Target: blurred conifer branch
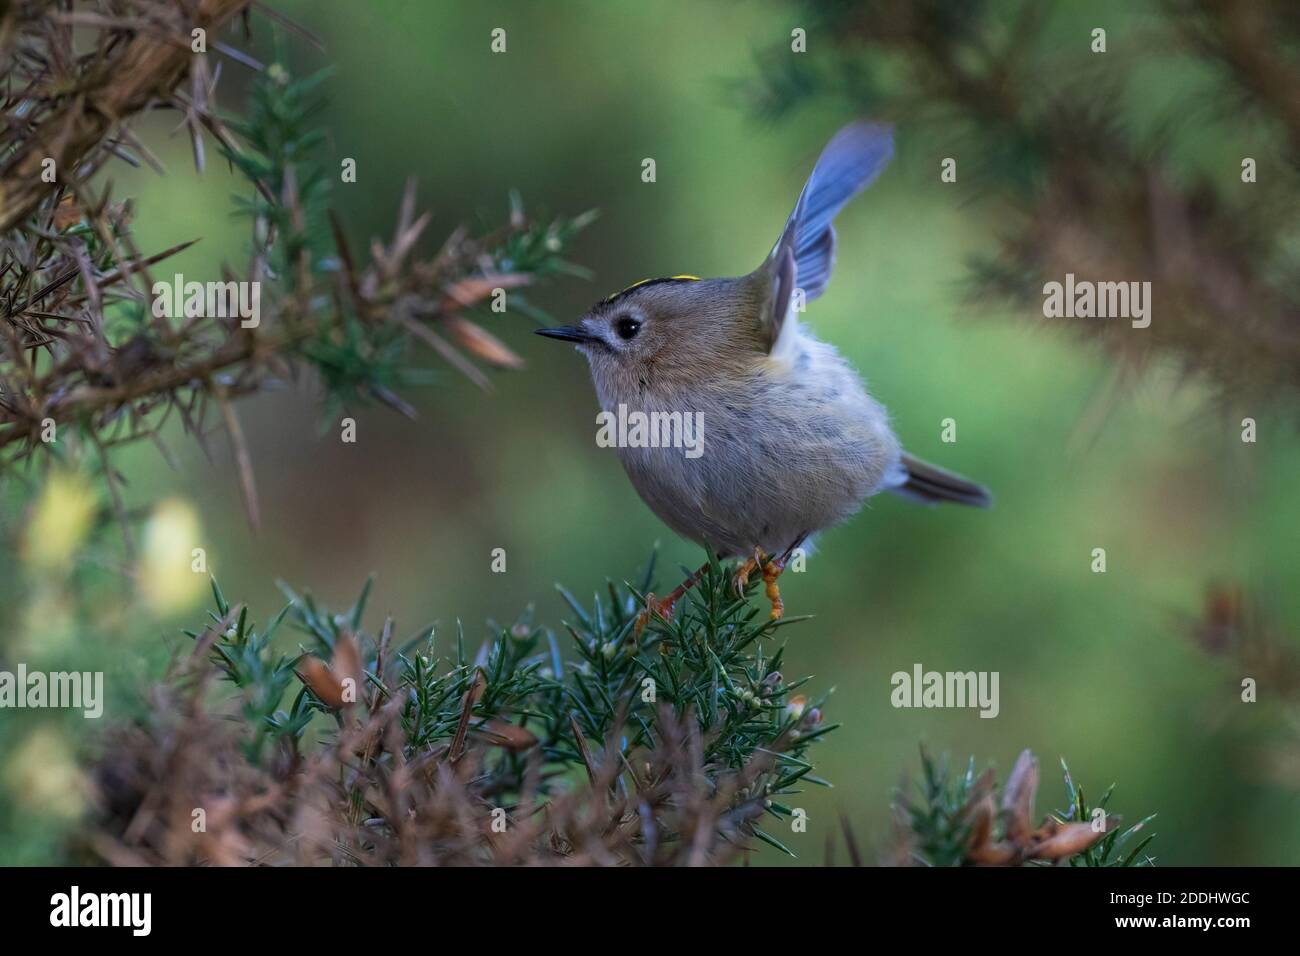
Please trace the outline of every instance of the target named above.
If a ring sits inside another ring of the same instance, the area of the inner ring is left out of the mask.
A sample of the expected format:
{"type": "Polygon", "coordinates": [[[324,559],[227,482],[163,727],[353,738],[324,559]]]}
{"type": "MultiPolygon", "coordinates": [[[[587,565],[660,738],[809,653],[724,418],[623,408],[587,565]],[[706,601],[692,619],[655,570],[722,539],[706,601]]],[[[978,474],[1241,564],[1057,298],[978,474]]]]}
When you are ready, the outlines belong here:
{"type": "Polygon", "coordinates": [[[407,182],[390,242],[373,241],[363,255],[353,250],[330,204],[331,164],[322,160],[323,135],[312,123],[325,73],[294,80],[279,62],[265,67],[214,37],[220,25],[240,11],[249,30],[248,4],[234,0],[132,0],[68,5],[11,3],[0,14],[0,33],[5,59],[5,126],[0,135],[0,427],[0,471],[40,450],[61,452],[48,434],[82,433],[104,458],[119,444],[150,437],[173,416],[201,441],[214,407],[232,435],[250,518],[257,517],[251,470],[231,400],[306,369],[316,373],[327,392],[327,412],[373,399],[413,416],[398,390],[428,377],[410,358],[418,341],[482,387],[489,381],[476,363],[511,369],[522,363],[501,341],[465,317],[499,290],[511,290],[511,307],[534,313],[518,289],[550,274],[580,272],[562,259],[569,240],[591,217],[537,221],[513,197],[507,225],[481,236],[457,229],[430,258],[416,252],[431,219],[416,212],[414,182],[407,182]],[[142,255],[131,237],[132,209],[90,183],[111,157],[162,167],[130,129],[130,120],[153,107],[177,110],[191,136],[196,166],[204,168],[206,135],[249,183],[251,198],[242,204],[254,237],[247,267],[203,279],[260,286],[260,314],[255,324],[197,309],[173,318],[156,314],[153,275],[157,265],[189,245],[142,255]],[[224,118],[214,103],[220,69],[208,63],[218,52],[258,70],[244,115],[224,118]],[[209,29],[208,53],[191,53],[191,29],[209,29]],[[46,183],[41,163],[55,159],[56,180],[46,183]]]}
{"type": "Polygon", "coordinates": [[[1187,629],[1197,648],[1214,657],[1229,659],[1240,666],[1243,674],[1267,677],[1272,693],[1280,699],[1300,702],[1300,659],[1297,655],[1294,641],[1278,620],[1278,615],[1256,594],[1234,582],[1214,582],[1206,587],[1203,609],[1187,629]]]}
{"type": "Polygon", "coordinates": [[[960,157],[959,187],[999,224],[992,251],[971,262],[974,292],[1040,315],[1044,283],[1074,273],[1081,281],[1152,281],[1153,323],[1138,332],[1122,321],[1069,320],[1069,333],[1097,344],[1113,359],[1120,384],[1163,358],[1217,386],[1225,399],[1300,399],[1300,8],[1288,0],[1174,0],[1135,8],[1090,26],[1108,26],[1108,53],[1091,53],[1089,31],[1074,22],[1072,44],[1051,21],[1067,9],[1035,1],[864,0],[855,2],[797,4],[810,41],[807,55],[791,54],[788,41],[760,54],[756,78],[740,86],[755,111],[774,118],[809,100],[834,96],[859,111],[910,127],[937,144],[933,182],[939,183],[938,156],[960,157]],[[1156,118],[1133,116],[1133,94],[1147,86],[1154,67],[1185,78],[1180,96],[1156,118]],[[1205,151],[1206,123],[1231,150],[1205,151]],[[1243,183],[1241,164],[1247,156],[1257,161],[1257,182],[1243,183]]]}
{"type": "Polygon", "coordinates": [[[1206,586],[1203,606],[1199,614],[1187,617],[1185,632],[1199,650],[1220,662],[1231,679],[1215,707],[1207,709],[1207,717],[1214,725],[1232,720],[1249,721],[1256,706],[1282,712],[1283,722],[1270,722],[1257,747],[1253,747],[1251,763],[1259,777],[1292,790],[1300,790],[1300,658],[1294,634],[1287,628],[1275,603],[1239,583],[1218,581],[1206,586]],[[1248,704],[1249,717],[1243,718],[1242,704],[1248,704]]]}
{"type": "Polygon", "coordinates": [[[654,565],[639,588],[613,585],[585,606],[568,595],[573,656],[566,664],[553,633],[534,624],[530,611],[510,626],[490,625],[489,639],[471,651],[460,628],[448,637],[427,630],[401,642],[390,618],[374,633],[364,627],[370,584],[350,609],[336,614],[297,593],[264,630],[215,586],[211,621],[156,694],[147,723],[118,728],[96,769],[101,817],[87,845],[96,857],[112,863],[508,864],[562,862],[645,865],[723,863],[761,842],[790,853],[771,831],[792,815],[786,799],[813,778],[807,751],[834,726],[822,723],[821,701],[808,703],[778,671],[783,653],[768,648],[780,626],[733,594],[729,576],[715,565],[673,623],[656,622],[638,638],[633,624],[654,565]],[[285,624],[303,635],[299,654],[275,652],[271,641],[285,624]],[[238,687],[236,715],[210,685],[216,676],[238,687]],[[192,829],[194,808],[205,809],[206,831],[192,829]]]}

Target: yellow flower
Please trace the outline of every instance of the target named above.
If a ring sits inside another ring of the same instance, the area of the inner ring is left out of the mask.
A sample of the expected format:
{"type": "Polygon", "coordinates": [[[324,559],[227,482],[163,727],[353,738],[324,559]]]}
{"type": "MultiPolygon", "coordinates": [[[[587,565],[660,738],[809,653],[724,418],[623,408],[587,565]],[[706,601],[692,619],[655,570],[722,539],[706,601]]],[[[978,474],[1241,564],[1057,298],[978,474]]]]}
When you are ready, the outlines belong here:
{"type": "Polygon", "coordinates": [[[99,507],[97,491],[77,472],[56,471],[50,474],[26,528],[22,544],[22,556],[37,572],[66,568],[91,529],[99,507]]]}
{"type": "Polygon", "coordinates": [[[76,608],[63,585],[51,586],[47,582],[38,580],[29,588],[22,614],[22,625],[10,649],[20,657],[26,657],[29,663],[74,647],[82,633],[78,625],[76,608]]]}
{"type": "Polygon", "coordinates": [[[77,766],[71,749],[62,733],[49,726],[43,726],[29,734],[11,755],[4,772],[5,780],[17,803],[27,812],[41,816],[74,819],[84,810],[87,781],[77,766]]]}
{"type": "Polygon", "coordinates": [[[189,609],[200,598],[206,584],[206,574],[195,570],[194,549],[201,547],[201,529],[198,515],[189,503],[178,499],[168,499],[158,504],[145,527],[138,571],[138,590],[146,605],[157,615],[164,616],[189,609]]]}

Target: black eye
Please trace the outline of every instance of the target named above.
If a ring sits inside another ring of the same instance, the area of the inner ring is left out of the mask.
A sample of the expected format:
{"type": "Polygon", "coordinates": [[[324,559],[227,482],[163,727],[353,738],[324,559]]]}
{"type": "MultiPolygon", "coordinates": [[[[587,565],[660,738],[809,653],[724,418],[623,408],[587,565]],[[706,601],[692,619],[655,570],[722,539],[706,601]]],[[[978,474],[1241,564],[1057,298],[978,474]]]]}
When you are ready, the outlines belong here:
{"type": "Polygon", "coordinates": [[[642,323],[638,320],[629,316],[620,316],[614,323],[614,330],[621,339],[629,340],[636,336],[640,329],[642,323]]]}

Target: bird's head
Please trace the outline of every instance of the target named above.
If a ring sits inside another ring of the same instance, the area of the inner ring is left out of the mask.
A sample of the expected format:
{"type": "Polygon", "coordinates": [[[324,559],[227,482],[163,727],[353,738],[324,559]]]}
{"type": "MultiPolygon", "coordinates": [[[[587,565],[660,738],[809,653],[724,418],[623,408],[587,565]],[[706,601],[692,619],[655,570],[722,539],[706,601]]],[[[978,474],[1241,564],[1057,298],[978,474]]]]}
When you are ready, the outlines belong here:
{"type": "Polygon", "coordinates": [[[760,317],[764,289],[750,277],[709,279],[680,275],[646,280],[597,302],[575,325],[537,330],[540,335],[574,343],[589,361],[595,382],[602,395],[620,397],[716,380],[764,355],[760,317]]]}

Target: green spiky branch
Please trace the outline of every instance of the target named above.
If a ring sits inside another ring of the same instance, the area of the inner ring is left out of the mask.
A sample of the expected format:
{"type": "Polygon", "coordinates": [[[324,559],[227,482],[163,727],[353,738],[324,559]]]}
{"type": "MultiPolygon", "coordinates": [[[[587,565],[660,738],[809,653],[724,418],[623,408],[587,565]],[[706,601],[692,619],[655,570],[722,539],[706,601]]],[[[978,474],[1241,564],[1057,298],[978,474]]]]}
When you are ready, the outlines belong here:
{"type": "Polygon", "coordinates": [[[1122,826],[1122,816],[1109,814],[1108,807],[1115,785],[1107,789],[1096,803],[1090,805],[1081,786],[1076,785],[1063,758],[1061,762],[1067,807],[1051,812],[1036,826],[1033,817],[1039,777],[1037,759],[1027,750],[1022,753],[1001,789],[1001,800],[994,799],[998,787],[991,769],[977,776],[973,756],[961,772],[954,772],[947,755],[936,758],[921,750],[921,779],[912,787],[901,787],[895,797],[896,836],[895,863],[931,866],[990,865],[994,866],[1039,865],[1067,862],[1072,866],[1152,866],[1155,860],[1145,852],[1155,835],[1145,832],[1153,814],[1128,827],[1122,826]]]}

